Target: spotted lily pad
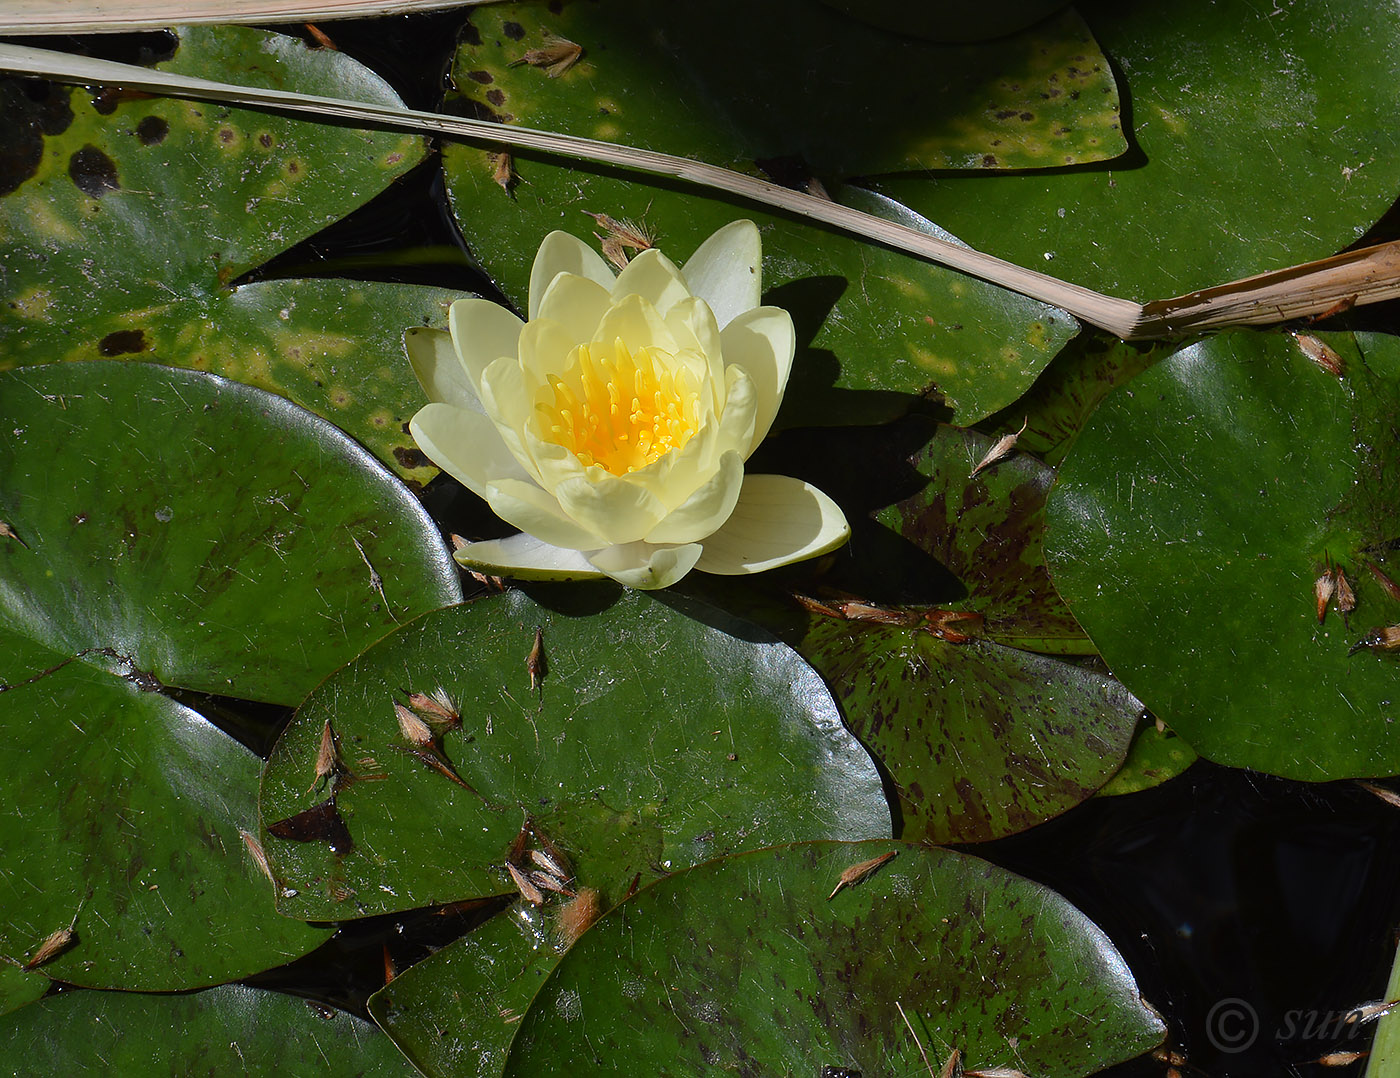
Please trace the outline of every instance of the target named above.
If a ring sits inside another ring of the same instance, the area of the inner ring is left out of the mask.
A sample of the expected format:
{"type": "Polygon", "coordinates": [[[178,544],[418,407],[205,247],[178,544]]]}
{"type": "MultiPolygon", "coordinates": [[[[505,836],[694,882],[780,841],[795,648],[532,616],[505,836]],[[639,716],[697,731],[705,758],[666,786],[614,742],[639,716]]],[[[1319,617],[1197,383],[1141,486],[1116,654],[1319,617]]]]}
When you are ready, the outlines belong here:
{"type": "MultiPolygon", "coordinates": [[[[678,264],[719,227],[746,216],[759,224],[763,236],[765,302],[789,309],[798,330],[798,349],[779,424],[852,424],[886,419],[905,411],[914,397],[925,394],[945,401],[961,422],[972,423],[1017,399],[1078,327],[1066,313],[909,256],[691,188],[607,168],[515,154],[509,194],[496,183],[500,162],[481,149],[452,143],[443,152],[452,207],[481,264],[511,301],[523,308],[537,242],[556,228],[584,237],[608,232],[590,214],[639,223],[678,264]]],[[[650,68],[618,66],[611,102],[647,101],[646,110],[609,111],[610,138],[646,142],[648,132],[680,125],[690,132],[699,123],[710,134],[693,150],[733,140],[718,114],[696,109],[691,98],[655,85],[650,68]]],[[[478,45],[465,40],[453,66],[458,92],[448,95],[447,110],[479,112],[511,54],[494,41],[510,42],[504,28],[478,45]],[[488,45],[496,58],[488,71],[478,56],[488,45]]],[[[574,70],[553,81],[535,68],[509,76],[526,82],[554,125],[571,132],[597,134],[599,100],[592,92],[579,92],[574,70]]],[[[473,14],[476,19],[505,17],[495,5],[473,14]]],[[[511,115],[536,115],[512,96],[511,115]]],[[[565,11],[587,12],[593,6],[576,4],[565,11]]]]}
{"type": "Polygon", "coordinates": [[[457,87],[478,113],[530,127],[557,130],[748,168],[755,160],[776,169],[782,160],[829,178],[921,169],[1032,168],[1084,163],[1114,157],[1124,151],[1114,77],[1086,25],[1070,10],[1028,32],[987,45],[957,47],[892,36],[807,0],[771,0],[760,18],[741,0],[657,6],[641,0],[606,0],[588,5],[504,4],[473,12],[457,67],[457,87]],[[813,90],[820,86],[824,108],[811,108],[813,90]],[[645,97],[632,92],[639,79],[649,83],[645,97]]]}
{"type": "Polygon", "coordinates": [[[28,1073],[215,1074],[251,1073],[314,1078],[407,1078],[416,1073],[388,1040],[364,1020],[305,1000],[245,986],[227,986],[189,995],[159,996],[124,993],[72,992],[57,996],[0,1021],[0,1043],[8,1060],[23,1060],[28,1073]]]}
{"type": "Polygon", "coordinates": [[[574,587],[574,614],[551,610],[515,592],[431,613],[382,641],[312,692],[284,733],[266,765],[261,803],[272,867],[283,888],[279,908],[290,915],[318,920],[341,919],[517,891],[506,862],[532,873],[527,850],[560,851],[574,887],[591,887],[607,902],[619,899],[632,884],[728,851],[803,837],[872,837],[890,832],[889,809],[872,761],[843,727],[822,682],[792,651],[774,640],[733,635],[672,610],[646,594],[574,587]],[[413,738],[394,708],[439,688],[461,716],[458,728],[418,706],[432,739],[413,738]],[[327,735],[340,762],[323,783],[315,781],[327,735]]]}
{"type": "Polygon", "coordinates": [[[1121,768],[1099,792],[1099,796],[1115,796],[1142,791],[1158,785],[1184,772],[1197,758],[1195,751],[1180,737],[1172,731],[1148,722],[1139,729],[1126,760],[1121,768]]]}
{"type": "Polygon", "coordinates": [[[1289,335],[1233,332],[1183,348],[1106,398],[1062,465],[1048,508],[1047,556],[1056,585],[1117,675],[1166,723],[1208,759],[1305,780],[1392,774],[1400,769],[1400,749],[1393,735],[1398,687],[1394,653],[1374,652],[1364,645],[1370,627],[1400,624],[1400,603],[1380,583],[1400,574],[1393,547],[1400,534],[1400,456],[1395,437],[1400,418],[1400,347],[1392,337],[1325,337],[1344,370],[1340,377],[1316,365],[1289,335]],[[1318,612],[1318,582],[1342,570],[1356,601],[1350,614],[1337,610],[1335,594],[1318,612]]]}
{"type": "MultiPolygon", "coordinates": [[[[713,861],[659,881],[602,919],[565,956],[520,1022],[504,1075],[548,1074],[554,1061],[568,1058],[570,1074],[708,1075],[727,1070],[768,1074],[910,1075],[938,1065],[956,1048],[968,1070],[1032,1073],[1043,1078],[1078,1078],[1149,1050],[1163,1039],[1162,1021],[1142,1002],[1129,970],[1102,932],[1056,893],[977,859],[949,851],[886,843],[815,843],[763,850],[713,861]],[[893,858],[833,896],[843,872],[892,852],[893,858]]],[[[454,1024],[444,985],[425,1007],[455,1041],[472,1035],[454,1024]]]]}
{"type": "Polygon", "coordinates": [[[1392,121],[1400,75],[1400,25],[1390,4],[1375,0],[1340,7],[1325,0],[1297,0],[1286,5],[1259,5],[1247,0],[1189,0],[1168,4],[1129,4],[1097,0],[1077,7],[1120,73],[1131,114],[1124,121],[1134,149],[1110,166],[990,177],[899,178],[879,182],[880,190],[961,236],[979,249],[1115,296],[1151,301],[1333,254],[1358,239],[1390,206],[1400,185],[1400,135],[1392,121]]]}
{"type": "MultiPolygon", "coordinates": [[[[0,83],[0,368],[67,359],[134,358],[201,367],[286,395],[349,429],[391,465],[420,480],[432,474],[395,456],[412,451],[412,442],[393,418],[414,408],[418,391],[401,351],[401,332],[409,325],[444,323],[442,291],[402,285],[269,282],[229,291],[230,282],[367,201],[427,154],[422,138],[323,124],[212,104],[12,80],[0,83]]],[[[295,39],[246,28],[182,28],[168,68],[189,74],[395,104],[398,99],[380,78],[339,52],[310,50],[295,39]]]]}

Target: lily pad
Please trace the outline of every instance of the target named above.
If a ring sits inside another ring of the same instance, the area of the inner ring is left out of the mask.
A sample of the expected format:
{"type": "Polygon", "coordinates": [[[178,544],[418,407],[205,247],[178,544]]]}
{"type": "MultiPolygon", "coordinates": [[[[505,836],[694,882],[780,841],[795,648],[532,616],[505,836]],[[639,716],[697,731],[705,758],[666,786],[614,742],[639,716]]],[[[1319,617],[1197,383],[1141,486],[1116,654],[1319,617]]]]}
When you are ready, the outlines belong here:
{"type": "Polygon", "coordinates": [[[6,339],[0,355],[0,369],[32,363],[105,358],[134,359],[210,371],[281,395],[334,422],[402,476],[423,483],[437,473],[407,434],[407,421],[425,401],[403,352],[403,331],[410,326],[445,327],[447,306],[461,294],[424,286],[325,279],[255,282],[235,289],[197,295],[138,310],[95,315],[77,326],[48,324],[6,339]]]}
{"type": "Polygon", "coordinates": [[[123,1074],[272,1074],[313,1078],[407,1078],[415,1073],[390,1042],[365,1021],[306,1000],[245,986],[227,986],[185,996],[156,996],[127,993],[70,992],[47,1000],[0,1021],[0,1044],[11,1061],[23,1060],[28,1074],[118,1073],[123,1074]]]}
{"type": "Polygon", "coordinates": [[[568,1058],[570,1073],[706,1075],[729,1069],[766,1074],[812,1075],[824,1069],[873,1075],[914,1074],[958,1049],[968,1069],[1018,1071],[1047,1078],[1076,1078],[1145,1052],[1163,1040],[1161,1019],[1141,1000],[1130,972],[1104,934],[1055,892],[974,858],[948,851],[885,843],[811,843],[722,858],[657,882],[598,922],[563,959],[521,1021],[504,1075],[548,1074],[554,1061],[568,1058]],[[895,856],[859,883],[830,896],[843,871],[891,852],[895,856]]]}
{"type": "Polygon", "coordinates": [[[910,462],[928,481],[927,486],[902,501],[877,513],[875,518],[952,572],[968,592],[955,608],[979,612],[986,619],[979,634],[1000,644],[1036,651],[1061,654],[1093,654],[1093,647],[1049,582],[1042,549],[1045,497],[1054,478],[1053,471],[1025,452],[1014,449],[993,463],[983,465],[998,442],[974,431],[941,426],[910,462]]]}
{"type": "Polygon", "coordinates": [[[775,169],[782,160],[829,178],[921,169],[1032,168],[1084,163],[1115,157],[1127,148],[1119,127],[1117,88],[1108,64],[1079,15],[1067,10],[1029,32],[983,46],[949,46],[890,35],[807,0],[770,0],[759,19],[743,0],[657,6],[641,0],[606,0],[588,5],[505,4],[474,12],[456,65],[458,90],[476,113],[538,129],[560,130],[748,169],[756,161],[775,169]],[[827,107],[812,110],[812,92],[819,86],[827,107]],[[645,97],[633,92],[641,79],[648,83],[645,97]],[[581,49],[575,56],[560,39],[581,49]],[[580,105],[589,115],[582,127],[580,105]]]}
{"type": "Polygon", "coordinates": [[[524,826],[527,847],[562,851],[576,883],[616,902],[634,882],[737,849],[806,837],[872,837],[890,832],[889,809],[872,761],[845,729],[820,679],[790,650],[774,640],[733,635],[685,616],[643,594],[575,588],[576,613],[555,612],[517,592],[431,613],[380,642],[309,695],[267,761],[260,810],[269,826],[298,818],[317,805],[316,827],[298,840],[271,826],[266,849],[284,890],[278,907],[289,915],[319,920],[343,919],[516,891],[506,864],[524,826]],[[462,726],[451,729],[420,709],[440,732],[430,746],[414,745],[401,730],[394,703],[441,688],[456,705],[462,726]],[[345,775],[321,790],[312,788],[328,722],[345,775]]]}
{"type": "Polygon", "coordinates": [[[1396,577],[1395,540],[1400,537],[1400,457],[1394,433],[1400,423],[1400,346],[1394,337],[1324,337],[1343,365],[1341,378],[1317,365],[1290,335],[1232,332],[1183,348],[1106,398],[1063,464],[1048,507],[1047,554],[1054,582],[1115,673],[1166,723],[1208,759],[1305,780],[1392,774],[1400,769],[1400,749],[1391,733],[1397,697],[1394,655],[1358,648],[1370,626],[1400,623],[1400,608],[1371,570],[1396,577]],[[1317,581],[1339,566],[1356,596],[1355,611],[1346,616],[1329,603],[1318,616],[1317,581]]]}
{"type": "Polygon", "coordinates": [[[1198,758],[1194,750],[1173,731],[1148,722],[1141,727],[1134,739],[1127,758],[1118,772],[1099,790],[1099,796],[1117,796],[1149,789],[1181,774],[1198,758]]]}
{"type": "MultiPolygon", "coordinates": [[[[763,233],[765,302],[789,309],[798,330],[798,349],[779,424],[855,424],[888,419],[905,411],[916,396],[927,395],[944,401],[961,423],[973,423],[1015,400],[1079,327],[1066,313],[905,255],[793,219],[767,214],[699,189],[602,167],[516,153],[512,159],[517,180],[506,193],[493,177],[499,163],[483,150],[452,143],[443,152],[452,208],[479,261],[508,298],[523,309],[536,247],[550,230],[561,229],[583,236],[607,232],[589,214],[636,222],[651,232],[657,246],[681,263],[716,229],[745,216],[758,223],[763,233]]],[[[654,125],[708,123],[718,139],[730,137],[716,116],[696,111],[687,97],[660,94],[645,69],[625,72],[614,96],[619,101],[647,100],[645,113],[609,113],[617,141],[641,140],[654,125]]],[[[573,92],[568,74],[554,81],[531,69],[538,95],[547,95],[554,123],[566,131],[595,133],[598,104],[593,94],[573,92]]],[[[464,44],[453,67],[458,87],[473,87],[448,96],[448,111],[477,111],[472,72],[496,77],[477,64],[475,47],[464,44]]],[[[475,16],[497,18],[495,5],[475,16]]]]}
{"type": "Polygon", "coordinates": [[[1187,0],[1170,4],[1126,4],[1098,0],[1078,7],[1119,72],[1131,115],[1124,120],[1135,150],[1109,166],[996,177],[899,178],[879,182],[879,190],[943,225],[979,249],[1115,296],[1151,301],[1332,254],[1357,240],[1390,206],[1400,185],[1400,133],[1392,122],[1400,73],[1400,24],[1391,5],[1375,0],[1339,7],[1324,0],[1299,0],[1277,8],[1241,0],[1187,0]]]}
{"type": "Polygon", "coordinates": [[[159,684],[284,704],[296,704],[312,686],[376,638],[422,611],[461,600],[457,573],[431,520],[407,491],[343,433],[282,399],[211,375],[141,364],[102,361],[23,368],[0,375],[0,427],[9,433],[0,448],[0,515],[18,538],[0,541],[0,607],[8,628],[58,654],[153,677],[159,684]]]}

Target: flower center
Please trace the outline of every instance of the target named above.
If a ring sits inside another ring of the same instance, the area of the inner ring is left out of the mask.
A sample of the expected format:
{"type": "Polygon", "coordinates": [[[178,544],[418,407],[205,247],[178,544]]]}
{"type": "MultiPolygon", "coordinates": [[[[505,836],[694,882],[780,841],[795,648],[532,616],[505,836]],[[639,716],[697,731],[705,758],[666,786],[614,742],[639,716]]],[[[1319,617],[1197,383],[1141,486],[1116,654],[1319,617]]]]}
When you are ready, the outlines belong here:
{"type": "Polygon", "coordinates": [[[539,389],[535,405],[543,420],[544,438],[573,452],[584,466],[599,465],[617,477],[644,468],[671,450],[683,447],[698,428],[698,391],[688,370],[669,353],[650,346],[631,352],[620,338],[609,347],[601,341],[575,347],[563,376],[549,375],[549,386],[539,389]]]}

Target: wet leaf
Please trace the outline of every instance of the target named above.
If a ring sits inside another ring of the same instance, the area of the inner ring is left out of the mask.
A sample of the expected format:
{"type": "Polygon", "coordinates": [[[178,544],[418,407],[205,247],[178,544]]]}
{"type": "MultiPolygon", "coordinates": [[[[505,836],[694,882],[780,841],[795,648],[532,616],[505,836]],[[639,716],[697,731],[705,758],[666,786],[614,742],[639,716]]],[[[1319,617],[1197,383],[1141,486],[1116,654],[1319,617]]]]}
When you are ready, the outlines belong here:
{"type": "Polygon", "coordinates": [[[0,375],[0,427],[14,434],[0,445],[0,513],[31,537],[31,549],[0,544],[0,604],[10,627],[65,657],[96,647],[112,652],[88,659],[154,677],[161,684],[293,705],[321,678],[399,622],[460,597],[455,571],[433,525],[416,501],[357,445],[328,424],[277,397],[202,373],[109,361],[24,368],[0,375]],[[387,608],[352,541],[358,539],[383,577],[387,608]]]}
{"type": "Polygon", "coordinates": [[[1183,348],[1105,399],[1062,466],[1048,508],[1047,554],[1055,583],[1118,677],[1200,754],[1218,762],[1309,780],[1391,774],[1400,769],[1400,751],[1389,731],[1395,719],[1395,668],[1388,655],[1351,650],[1369,626],[1400,621],[1400,606],[1364,566],[1395,572],[1394,541],[1400,534],[1400,347],[1394,337],[1322,335],[1345,362],[1342,379],[1317,367],[1286,335],[1238,331],[1183,348]],[[1314,582],[1327,564],[1344,568],[1357,604],[1346,625],[1335,613],[1319,625],[1314,582]]]}
{"type": "Polygon", "coordinates": [[[1160,784],[1184,772],[1197,758],[1197,754],[1184,740],[1169,729],[1161,729],[1152,721],[1142,724],[1134,738],[1127,758],[1120,769],[1099,791],[1099,796],[1111,796],[1139,792],[1160,784]]]}
{"type": "Polygon", "coordinates": [[[1132,111],[1127,131],[1134,147],[1111,167],[993,177],[881,180],[878,189],[954,232],[979,249],[1113,295],[1147,302],[1333,254],[1358,239],[1390,205],[1400,184],[1400,135],[1390,121],[1395,105],[1393,88],[1400,79],[1400,28],[1389,5],[1373,0],[1339,9],[1325,0],[1299,0],[1282,8],[1233,0],[1128,5],[1101,1],[1077,6],[1121,76],[1132,111]]]}
{"type": "MultiPolygon", "coordinates": [[[[900,414],[918,394],[943,398],[962,422],[974,422],[1016,399],[1078,327],[1067,314],[908,256],[662,180],[517,152],[512,163],[520,181],[507,196],[495,182],[489,152],[454,143],[443,150],[452,208],[482,265],[510,300],[522,307],[537,243],[551,230],[562,229],[584,238],[598,230],[595,214],[645,228],[661,250],[680,263],[716,229],[738,218],[753,218],[763,231],[765,302],[788,308],[798,329],[798,351],[779,423],[855,424],[900,414]]],[[[593,52],[564,77],[553,80],[530,68],[507,68],[507,44],[515,47],[500,20],[527,20],[522,10],[493,5],[473,13],[483,44],[462,44],[453,67],[457,93],[448,96],[447,110],[488,110],[502,79],[529,79],[500,104],[519,122],[546,122],[563,130],[596,135],[641,142],[676,126],[689,132],[683,153],[706,156],[712,147],[735,147],[734,134],[714,112],[697,109],[692,96],[657,86],[651,65],[625,65],[623,54],[593,52]],[[608,90],[594,84],[593,64],[610,63],[608,90]],[[636,112],[627,103],[643,101],[647,109],[636,112]]],[[[580,18],[613,10],[603,5],[573,5],[564,12],[580,18]]],[[[543,19],[543,7],[528,10],[543,19]]]]}
{"type": "Polygon", "coordinates": [[[363,1020],[306,1000],[246,986],[226,986],[190,995],[161,996],[126,993],[70,992],[42,1001],[0,1021],[0,1043],[8,1060],[23,1060],[28,1073],[219,1074],[251,1073],[334,1078],[405,1078],[416,1073],[388,1039],[363,1020]]]}
{"type": "MultiPolygon", "coordinates": [[[[968,1069],[1012,1067],[1046,1078],[1077,1078],[1149,1050],[1163,1039],[1161,1020],[1143,1003],[1125,965],[1101,931],[1057,894],[985,862],[949,851],[910,847],[859,886],[826,898],[843,867],[892,848],[886,843],[813,843],[726,857],[659,881],[601,919],[567,954],[539,992],[522,1021],[503,1074],[510,1076],[549,1072],[552,1060],[568,1058],[574,1075],[656,1073],[698,1075],[743,1068],[766,1074],[814,1074],[822,1065],[843,1067],[869,1075],[916,1075],[923,1066],[920,1047],[901,1018],[901,1008],[931,1055],[941,1058],[957,1047],[968,1069]]],[[[448,1037],[463,1041],[471,1035],[451,1027],[448,1037]]]]}
{"type": "Polygon", "coordinates": [[[517,891],[507,869],[513,843],[525,823],[566,855],[578,882],[617,902],[639,871],[645,879],[723,852],[807,836],[850,837],[889,833],[889,810],[871,759],[843,728],[821,680],[782,643],[724,633],[640,593],[573,588],[565,601],[595,605],[566,615],[515,592],[432,613],[383,640],[311,693],[267,762],[262,795],[263,819],[282,820],[311,807],[304,780],[329,715],[350,761],[371,756],[387,778],[343,785],[334,803],[355,845],[338,856],[326,843],[265,840],[273,871],[288,885],[278,906],[289,915],[318,920],[340,919],[517,891]],[[439,685],[462,704],[462,726],[439,735],[442,757],[466,783],[462,786],[403,752],[393,697],[439,685]],[[525,662],[539,625],[548,646],[550,674],[534,692],[525,662]]]}

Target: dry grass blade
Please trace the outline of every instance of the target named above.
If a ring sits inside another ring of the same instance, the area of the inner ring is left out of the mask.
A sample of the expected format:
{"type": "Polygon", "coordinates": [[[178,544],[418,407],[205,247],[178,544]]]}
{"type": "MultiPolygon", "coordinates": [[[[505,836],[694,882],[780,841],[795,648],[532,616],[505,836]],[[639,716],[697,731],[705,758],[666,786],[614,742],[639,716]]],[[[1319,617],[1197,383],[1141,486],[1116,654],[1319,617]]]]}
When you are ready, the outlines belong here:
{"type": "Polygon", "coordinates": [[[481,3],[486,0],[316,0],[310,4],[302,0],[92,0],[83,4],[70,0],[7,0],[0,8],[0,33],[11,35],[107,32],[162,29],[173,25],[223,23],[256,24],[351,18],[435,10],[481,3]]]}
{"type": "Polygon", "coordinates": [[[928,1072],[930,1078],[936,1078],[932,1065],[921,1043],[900,1002],[896,1000],[896,1006],[906,1027],[911,1035],[928,1072]]]}

